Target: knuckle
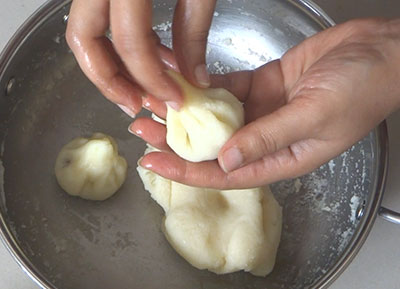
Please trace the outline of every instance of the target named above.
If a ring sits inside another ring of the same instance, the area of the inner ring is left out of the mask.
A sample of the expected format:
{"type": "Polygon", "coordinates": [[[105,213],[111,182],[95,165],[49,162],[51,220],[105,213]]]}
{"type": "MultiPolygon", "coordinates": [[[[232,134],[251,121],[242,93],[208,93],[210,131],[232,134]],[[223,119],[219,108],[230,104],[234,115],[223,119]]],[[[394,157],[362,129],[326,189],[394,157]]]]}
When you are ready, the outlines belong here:
{"type": "Polygon", "coordinates": [[[77,39],[81,38],[80,37],[79,31],[76,31],[72,25],[68,25],[66,30],[65,37],[67,43],[69,47],[73,50],[77,39]]]}
{"type": "Polygon", "coordinates": [[[388,21],[382,18],[369,18],[367,19],[359,19],[349,20],[348,24],[351,30],[355,33],[369,33],[371,32],[371,28],[374,27],[379,26],[384,23],[388,21]]]}
{"type": "Polygon", "coordinates": [[[292,101],[292,105],[296,106],[297,111],[302,112],[299,121],[308,132],[310,137],[313,137],[319,135],[323,129],[327,127],[329,123],[334,122],[338,115],[340,115],[340,102],[336,92],[317,88],[312,88],[305,86],[299,90],[296,99],[292,101]]]}
{"type": "Polygon", "coordinates": [[[357,19],[351,20],[343,24],[342,29],[347,32],[347,38],[345,38],[345,42],[351,42],[353,43],[358,42],[362,43],[367,42],[371,43],[371,40],[377,37],[377,36],[384,26],[385,27],[389,21],[387,19],[379,18],[368,18],[366,19],[357,19]]]}
{"type": "Polygon", "coordinates": [[[191,33],[190,40],[193,42],[205,42],[207,40],[208,36],[208,31],[206,30],[202,30],[198,31],[194,31],[191,33]]]}
{"type": "Polygon", "coordinates": [[[113,32],[113,43],[115,47],[119,54],[123,56],[131,54],[137,51],[148,49],[149,43],[153,44],[156,40],[152,32],[152,29],[149,33],[145,33],[139,37],[135,35],[129,31],[124,30],[120,30],[113,32]]]}
{"type": "Polygon", "coordinates": [[[122,32],[118,32],[113,34],[113,42],[116,49],[121,55],[126,55],[133,52],[132,51],[137,47],[137,41],[130,35],[126,33],[122,32]]]}
{"type": "Polygon", "coordinates": [[[185,38],[183,44],[187,44],[185,45],[190,46],[196,47],[200,45],[205,45],[207,41],[208,35],[208,31],[200,30],[199,31],[193,30],[195,31],[190,31],[185,38]]]}
{"type": "Polygon", "coordinates": [[[387,33],[393,37],[393,38],[398,39],[399,35],[400,27],[400,17],[399,19],[395,19],[388,21],[384,24],[384,29],[387,33]]]}
{"type": "Polygon", "coordinates": [[[265,155],[270,153],[275,152],[279,149],[279,146],[276,140],[276,136],[275,133],[265,127],[260,125],[256,125],[255,128],[255,135],[258,136],[256,142],[255,147],[260,150],[260,154],[265,155]]]}

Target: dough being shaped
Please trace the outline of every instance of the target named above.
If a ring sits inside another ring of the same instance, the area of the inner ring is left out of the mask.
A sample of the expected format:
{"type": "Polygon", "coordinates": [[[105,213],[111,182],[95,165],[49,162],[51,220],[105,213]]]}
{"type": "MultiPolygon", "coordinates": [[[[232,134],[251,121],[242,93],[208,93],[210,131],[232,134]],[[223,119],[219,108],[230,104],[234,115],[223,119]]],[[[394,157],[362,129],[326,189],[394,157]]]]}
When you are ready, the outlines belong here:
{"type": "Polygon", "coordinates": [[[58,183],[68,194],[91,200],[104,200],[112,196],[121,186],[125,182],[127,167],[127,163],[125,159],[118,154],[118,147],[114,139],[110,136],[100,133],[95,133],[91,138],[76,138],[64,146],[58,155],[55,166],[55,172],[58,183]]]}
{"type": "Polygon", "coordinates": [[[167,134],[166,139],[168,144],[180,157],[193,162],[197,162],[216,159],[221,148],[232,135],[240,128],[244,125],[244,113],[243,106],[239,100],[228,91],[222,88],[212,88],[202,89],[193,86],[189,83],[179,74],[170,70],[169,73],[181,87],[184,95],[184,103],[180,111],[176,111],[168,106],[166,120],[167,134]]]}
{"type": "MultiPolygon", "coordinates": [[[[166,179],[138,166],[138,171],[146,189],[150,192],[151,196],[165,211],[163,230],[167,239],[174,249],[193,266],[199,269],[207,269],[218,274],[230,273],[241,270],[247,271],[257,276],[264,276],[270,273],[274,266],[277,250],[280,240],[282,221],[282,210],[270,191],[269,187],[239,190],[228,190],[224,191],[192,187],[177,183],[166,179]]],[[[147,153],[154,149],[150,148],[145,152],[147,153]]]]}

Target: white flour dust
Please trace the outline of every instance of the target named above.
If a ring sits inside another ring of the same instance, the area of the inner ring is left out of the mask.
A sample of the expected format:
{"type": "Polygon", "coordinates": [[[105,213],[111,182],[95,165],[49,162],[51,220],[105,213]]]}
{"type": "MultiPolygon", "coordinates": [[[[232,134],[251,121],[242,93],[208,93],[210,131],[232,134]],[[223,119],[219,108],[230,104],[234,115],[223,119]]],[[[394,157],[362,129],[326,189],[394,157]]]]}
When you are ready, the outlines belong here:
{"type": "Polygon", "coordinates": [[[153,30],[157,31],[161,31],[166,32],[170,30],[171,30],[172,26],[172,22],[171,21],[167,21],[162,23],[161,23],[152,27],[153,29],[153,30]]]}
{"type": "Polygon", "coordinates": [[[350,221],[353,223],[355,223],[356,219],[356,215],[357,209],[358,208],[360,203],[360,199],[359,197],[354,195],[351,199],[350,202],[351,213],[350,217],[350,221]]]}

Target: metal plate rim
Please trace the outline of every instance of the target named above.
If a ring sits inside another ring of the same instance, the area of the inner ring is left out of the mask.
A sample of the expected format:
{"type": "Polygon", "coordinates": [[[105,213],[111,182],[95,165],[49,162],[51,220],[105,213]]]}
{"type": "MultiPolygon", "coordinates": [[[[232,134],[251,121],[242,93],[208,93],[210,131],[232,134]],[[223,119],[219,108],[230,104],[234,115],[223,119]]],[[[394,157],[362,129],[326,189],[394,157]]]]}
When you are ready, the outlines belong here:
{"type": "MultiPolygon", "coordinates": [[[[375,130],[377,138],[377,165],[376,184],[368,214],[364,216],[363,221],[352,244],[344,253],[341,259],[315,284],[311,287],[320,288],[326,288],[333,283],[352,261],[362,246],[369,234],[371,230],[378,213],[384,192],[387,175],[388,161],[388,136],[386,123],[384,120],[375,130]]],[[[21,26],[7,44],[0,55],[0,79],[2,78],[9,64],[20,47],[29,36],[39,25],[45,21],[61,8],[71,2],[71,0],[57,1],[59,0],[49,0],[33,13],[21,26]]],[[[29,260],[18,245],[18,243],[6,223],[2,212],[0,210],[0,238],[7,249],[21,268],[36,284],[45,289],[58,289],[46,278],[41,274],[29,260]]],[[[335,25],[334,21],[320,8],[314,3],[308,0],[288,0],[294,5],[316,21],[324,28],[327,28],[335,25]]]]}

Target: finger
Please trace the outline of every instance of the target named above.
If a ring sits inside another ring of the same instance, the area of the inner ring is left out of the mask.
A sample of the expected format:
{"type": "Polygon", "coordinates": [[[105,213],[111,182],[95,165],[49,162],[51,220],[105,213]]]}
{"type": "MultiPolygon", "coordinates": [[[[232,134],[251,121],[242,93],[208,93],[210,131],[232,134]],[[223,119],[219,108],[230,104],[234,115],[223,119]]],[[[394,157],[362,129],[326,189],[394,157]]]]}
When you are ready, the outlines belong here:
{"type": "Polygon", "coordinates": [[[169,147],[166,142],[166,127],[160,123],[157,122],[149,118],[138,118],[130,125],[129,130],[131,133],[141,138],[146,142],[160,150],[165,151],[172,151],[169,147]]]}
{"type": "Polygon", "coordinates": [[[175,153],[161,152],[156,152],[145,155],[141,160],[139,165],[154,172],[159,175],[177,182],[199,187],[222,188],[227,187],[226,178],[226,174],[221,169],[216,161],[212,161],[196,163],[189,162],[179,157],[175,153]]]}
{"type": "Polygon", "coordinates": [[[179,107],[182,100],[181,91],[177,84],[166,74],[164,65],[161,59],[157,48],[158,44],[158,40],[154,36],[152,28],[152,2],[148,0],[122,0],[118,1],[112,1],[110,6],[111,10],[111,27],[113,35],[113,42],[116,49],[131,74],[138,83],[148,92],[160,99],[171,101],[175,107],[179,107]]]}
{"type": "Polygon", "coordinates": [[[251,84],[248,95],[244,103],[244,107],[246,112],[245,118],[246,124],[254,121],[260,117],[267,115],[275,111],[286,103],[284,81],[279,60],[275,60],[255,70],[253,73],[251,84]]]}
{"type": "Polygon", "coordinates": [[[315,106],[309,105],[307,98],[299,98],[284,106],[270,114],[259,118],[248,124],[237,132],[234,135],[223,147],[219,152],[218,161],[222,168],[227,172],[233,171],[245,165],[253,162],[265,156],[283,149],[300,140],[312,138],[315,134],[318,127],[323,126],[323,117],[315,106]]]}
{"type": "Polygon", "coordinates": [[[335,142],[312,139],[300,141],[269,155],[265,156],[261,159],[236,170],[228,174],[229,182],[229,188],[236,188],[257,187],[276,182],[282,180],[295,178],[311,172],[318,168],[322,165],[340,154],[351,146],[350,142],[348,146],[342,146],[335,142]]]}
{"type": "Polygon", "coordinates": [[[232,172],[228,173],[229,179],[229,188],[237,188],[239,189],[251,187],[258,187],[273,183],[281,180],[298,177],[307,173],[318,167],[322,162],[318,164],[315,162],[317,156],[310,158],[304,158],[306,155],[311,156],[316,153],[308,148],[311,146],[305,142],[300,142],[295,145],[296,149],[292,148],[292,146],[280,150],[264,157],[256,161],[246,165],[232,172]]]}
{"type": "Polygon", "coordinates": [[[116,55],[111,46],[109,41],[104,35],[109,26],[109,5],[108,1],[89,0],[77,0],[72,3],[66,34],[66,39],[78,62],[81,68],[86,75],[100,90],[109,100],[126,107],[126,109],[132,115],[138,113],[141,108],[141,97],[142,91],[124,76],[119,64],[116,60],[116,55]]]}
{"type": "Polygon", "coordinates": [[[244,106],[246,113],[246,124],[264,115],[271,113],[286,103],[284,83],[280,62],[279,60],[275,60],[252,71],[244,71],[231,73],[224,75],[212,75],[212,86],[225,88],[234,94],[240,101],[244,102],[244,106]]]}
{"type": "Polygon", "coordinates": [[[211,75],[210,78],[211,87],[216,88],[223,88],[229,91],[238,98],[241,102],[245,102],[249,94],[251,87],[252,83],[252,79],[254,71],[240,71],[224,74],[219,74],[211,75]]]}
{"type": "Polygon", "coordinates": [[[154,39],[157,46],[157,49],[159,57],[166,67],[175,71],[179,72],[178,64],[177,64],[173,51],[169,48],[161,43],[161,40],[157,33],[153,30],[152,31],[152,35],[154,39]]]}
{"type": "Polygon", "coordinates": [[[188,81],[197,86],[206,87],[210,86],[210,81],[206,65],[205,55],[208,33],[211,23],[216,2],[216,0],[204,0],[200,1],[194,0],[179,0],[175,10],[172,31],[173,29],[173,46],[176,58],[182,73],[188,81]]]}
{"type": "Polygon", "coordinates": [[[157,115],[159,117],[163,119],[166,119],[167,109],[165,102],[161,101],[153,96],[148,94],[147,96],[143,98],[143,107],[157,115]]]}
{"type": "Polygon", "coordinates": [[[161,59],[166,66],[168,68],[173,70],[177,72],[180,72],[178,65],[178,64],[172,51],[172,50],[165,46],[161,44],[159,44],[158,47],[158,52],[161,59]]]}
{"type": "Polygon", "coordinates": [[[191,186],[212,188],[219,189],[241,189],[259,187],[285,179],[297,177],[312,171],[338,154],[343,150],[338,150],[329,145],[323,144],[319,141],[309,140],[311,141],[301,141],[289,147],[272,154],[232,172],[228,173],[223,172],[216,161],[194,163],[183,160],[173,153],[163,153],[159,152],[146,155],[140,162],[141,166],[150,170],[168,179],[191,186]],[[319,147],[323,149],[315,149],[319,147]],[[328,155],[325,151],[329,151],[328,155]]]}

